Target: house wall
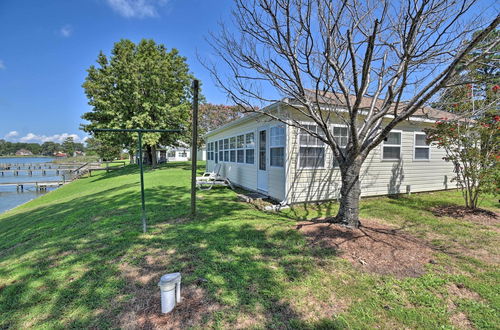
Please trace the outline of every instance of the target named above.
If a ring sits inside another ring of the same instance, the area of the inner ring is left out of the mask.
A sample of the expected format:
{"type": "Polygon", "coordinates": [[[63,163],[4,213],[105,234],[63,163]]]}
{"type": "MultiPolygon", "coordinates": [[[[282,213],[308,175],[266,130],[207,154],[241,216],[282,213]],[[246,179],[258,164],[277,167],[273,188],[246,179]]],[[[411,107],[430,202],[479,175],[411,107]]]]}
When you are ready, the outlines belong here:
{"type": "MultiPolygon", "coordinates": [[[[398,125],[394,130],[402,130],[401,159],[396,161],[392,160],[382,160],[381,154],[382,146],[378,146],[369,154],[361,170],[361,184],[362,196],[372,196],[402,193],[406,193],[408,188],[412,192],[421,192],[456,188],[456,184],[449,181],[454,177],[454,165],[441,159],[446,155],[444,151],[431,144],[429,160],[414,160],[415,132],[422,132],[425,127],[430,127],[431,123],[407,121],[398,125]]],[[[333,152],[325,145],[325,164],[324,168],[303,169],[298,167],[299,147],[298,129],[290,126],[286,126],[285,167],[281,168],[274,168],[269,166],[269,142],[268,146],[268,182],[269,190],[267,194],[277,200],[289,203],[295,203],[309,201],[320,201],[339,198],[341,184],[340,170],[334,164],[333,152]]],[[[249,132],[254,132],[256,140],[255,155],[255,161],[253,165],[222,162],[221,175],[228,177],[233,183],[247,189],[257,191],[257,154],[258,150],[257,143],[258,131],[263,128],[283,124],[263,116],[257,116],[249,120],[207,136],[207,143],[249,132]]],[[[282,118],[292,117],[296,120],[300,120],[297,115],[291,114],[281,109],[282,118]]],[[[215,165],[214,160],[207,160],[207,170],[213,170],[215,165]]],[[[332,125],[341,124],[333,120],[332,125]]]]}
{"type": "MultiPolygon", "coordinates": [[[[420,192],[456,188],[455,183],[451,183],[450,179],[454,176],[452,164],[443,160],[445,154],[443,150],[431,145],[430,150],[430,160],[414,160],[414,140],[415,132],[421,132],[425,127],[429,127],[431,123],[413,122],[404,122],[397,126],[394,130],[402,130],[402,136],[401,159],[396,161],[392,160],[382,160],[381,156],[382,146],[378,146],[369,154],[361,170],[361,186],[362,196],[371,196],[401,193],[406,193],[408,187],[413,192],[420,192]]],[[[339,198],[341,183],[340,170],[333,166],[333,152],[326,146],[325,168],[303,169],[298,167],[299,147],[298,129],[292,127],[289,129],[288,166],[287,203],[294,203],[308,201],[319,201],[339,198]]]]}
{"type": "MultiPolygon", "coordinates": [[[[282,124],[276,121],[269,120],[269,118],[259,117],[259,118],[248,121],[214,134],[207,136],[207,146],[208,143],[235,136],[248,133],[253,132],[255,137],[255,156],[253,164],[230,162],[220,162],[221,166],[221,175],[227,177],[234,184],[253,191],[258,191],[257,183],[258,167],[258,132],[263,129],[267,129],[267,136],[268,140],[267,147],[267,174],[268,188],[267,195],[277,200],[283,200],[285,197],[285,167],[271,167],[269,153],[269,128],[273,126],[282,124]]],[[[207,170],[212,171],[215,166],[215,160],[208,160],[207,156],[207,170]]]]}

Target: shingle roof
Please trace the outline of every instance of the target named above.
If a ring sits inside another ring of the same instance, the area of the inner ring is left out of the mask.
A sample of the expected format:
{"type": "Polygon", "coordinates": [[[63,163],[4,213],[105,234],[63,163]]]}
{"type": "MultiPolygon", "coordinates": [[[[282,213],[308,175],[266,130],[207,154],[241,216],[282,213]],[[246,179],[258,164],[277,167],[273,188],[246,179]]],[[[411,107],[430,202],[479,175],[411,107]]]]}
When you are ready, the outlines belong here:
{"type": "MultiPolygon", "coordinates": [[[[410,116],[415,117],[421,117],[431,119],[438,119],[447,118],[449,119],[458,118],[458,116],[452,113],[445,111],[436,109],[431,107],[426,106],[419,109],[410,116]]],[[[331,92],[320,92],[318,97],[318,101],[323,104],[335,105],[340,106],[346,106],[346,102],[343,94],[339,93],[335,94],[331,92]]],[[[371,105],[373,101],[373,97],[363,97],[363,98],[360,104],[360,108],[368,109],[371,105]]],[[[375,102],[375,107],[381,108],[383,103],[383,99],[377,99],[375,102]]],[[[355,102],[356,98],[354,95],[350,95],[349,100],[352,105],[355,102]]],[[[311,90],[306,91],[309,93],[311,98],[315,97],[315,91],[311,90]]],[[[388,113],[389,115],[392,113],[388,113]]]]}

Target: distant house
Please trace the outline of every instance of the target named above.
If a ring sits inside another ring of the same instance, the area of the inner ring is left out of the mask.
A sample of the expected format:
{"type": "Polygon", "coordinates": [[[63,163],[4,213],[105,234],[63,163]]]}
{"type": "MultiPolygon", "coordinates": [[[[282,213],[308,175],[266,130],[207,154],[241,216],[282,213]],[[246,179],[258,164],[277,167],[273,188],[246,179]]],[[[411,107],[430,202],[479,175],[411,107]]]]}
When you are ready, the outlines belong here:
{"type": "Polygon", "coordinates": [[[20,149],[14,154],[17,156],[32,156],[33,154],[32,152],[26,149],[20,149]]]}
{"type": "Polygon", "coordinates": [[[57,152],[53,155],[56,157],[67,157],[68,155],[66,153],[62,152],[57,152]]]}
{"type": "MultiPolygon", "coordinates": [[[[189,161],[191,158],[191,150],[187,144],[182,143],[180,146],[175,147],[157,148],[157,157],[159,162],[172,161],[189,161]]],[[[197,155],[197,160],[202,161],[206,160],[206,150],[204,146],[200,146],[198,150],[197,155]]]]}
{"type": "MultiPolygon", "coordinates": [[[[304,131],[276,120],[271,120],[267,115],[255,113],[235,120],[206,134],[207,148],[207,170],[214,170],[216,164],[221,164],[220,174],[230,179],[233,184],[247,189],[260,192],[285,204],[335,199],[339,197],[341,184],[340,171],[333,154],[329,147],[304,131]]],[[[369,196],[450,189],[457,186],[449,181],[454,177],[454,164],[443,160],[446,151],[426,142],[425,128],[430,127],[439,119],[443,117],[452,118],[452,114],[432,108],[426,107],[419,110],[406,121],[399,124],[389,134],[383,143],[371,151],[362,168],[361,179],[362,196],[369,196]]],[[[286,102],[276,102],[263,110],[287,122],[296,121],[308,126],[310,131],[319,131],[317,124],[302,115],[298,109],[290,107],[286,102]]],[[[334,137],[343,147],[347,144],[349,132],[342,118],[338,114],[345,108],[332,97],[324,102],[338,109],[337,113],[330,116],[328,125],[334,137]]],[[[367,107],[372,100],[367,98],[362,105],[367,107]]]]}

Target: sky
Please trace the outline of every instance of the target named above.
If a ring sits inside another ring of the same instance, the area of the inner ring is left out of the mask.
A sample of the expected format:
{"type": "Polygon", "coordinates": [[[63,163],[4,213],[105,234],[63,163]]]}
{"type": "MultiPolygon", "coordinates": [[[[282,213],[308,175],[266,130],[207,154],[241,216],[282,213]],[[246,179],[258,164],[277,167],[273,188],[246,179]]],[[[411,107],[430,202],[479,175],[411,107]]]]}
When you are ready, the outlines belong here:
{"type": "Polygon", "coordinates": [[[124,38],[137,42],[144,38],[153,39],[169,48],[176,48],[185,56],[192,72],[202,83],[204,96],[210,103],[227,103],[226,96],[214,85],[210,76],[197,59],[198,54],[202,59],[212,53],[206,39],[209,31],[216,31],[218,22],[230,16],[231,0],[34,0],[0,0],[0,139],[16,142],[29,142],[62,141],[70,135],[78,142],[84,140],[87,134],[78,129],[82,122],[81,115],[90,110],[82,87],[87,69],[94,63],[100,50],[108,55],[114,43],[124,38]]]}
{"type": "MultiPolygon", "coordinates": [[[[87,74],[86,70],[94,64],[100,51],[108,55],[114,43],[122,39],[129,39],[137,43],[143,38],[152,39],[170,49],[177,48],[182,56],[186,57],[191,71],[202,83],[202,92],[209,103],[229,104],[225,94],[216,87],[209,74],[197,58],[213,60],[213,51],[206,40],[210,31],[217,32],[219,28],[218,23],[228,21],[231,15],[232,0],[0,0],[0,139],[16,142],[33,142],[42,143],[46,141],[61,142],[70,135],[78,142],[84,141],[87,134],[78,129],[83,122],[80,115],[91,110],[81,86],[87,74]]],[[[480,12],[492,16],[499,8],[490,0],[478,0],[480,12]]]]}

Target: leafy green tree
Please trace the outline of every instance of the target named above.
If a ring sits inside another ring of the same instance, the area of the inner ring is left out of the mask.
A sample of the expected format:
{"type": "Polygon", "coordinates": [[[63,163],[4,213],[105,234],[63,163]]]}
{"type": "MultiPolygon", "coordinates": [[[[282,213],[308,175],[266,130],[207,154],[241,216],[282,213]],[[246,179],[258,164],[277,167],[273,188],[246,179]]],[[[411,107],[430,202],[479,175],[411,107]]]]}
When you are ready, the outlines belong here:
{"type": "Polygon", "coordinates": [[[58,143],[50,141],[46,141],[48,142],[44,142],[41,146],[41,151],[40,151],[42,155],[50,156],[57,152],[57,151],[61,150],[61,145],[58,143]]]}
{"type": "Polygon", "coordinates": [[[243,110],[238,106],[234,106],[219,104],[204,103],[200,105],[199,110],[199,126],[198,130],[201,142],[204,134],[223,125],[243,116],[243,110]]]}
{"type": "Polygon", "coordinates": [[[446,118],[437,122],[434,127],[426,131],[429,141],[435,142],[438,148],[443,148],[446,152],[445,160],[451,162],[455,165],[455,177],[451,180],[455,182],[462,192],[466,207],[473,209],[477,208],[482,193],[499,193],[500,164],[498,160],[500,151],[500,115],[488,115],[479,119],[461,118],[451,120],[446,118]]]}
{"type": "MultiPolygon", "coordinates": [[[[129,40],[122,40],[115,45],[109,58],[101,52],[97,60],[98,66],[90,66],[83,87],[92,107],[92,111],[83,114],[82,118],[90,123],[82,125],[83,130],[89,132],[102,143],[128,149],[132,160],[136,146],[137,135],[128,133],[105,133],[93,134],[93,129],[100,128],[182,129],[188,125],[191,94],[190,84],[193,77],[190,73],[185,57],[180,56],[176,48],[168,51],[164,45],[157,44],[152,40],[143,40],[137,45],[129,40]]],[[[148,133],[143,138],[149,158],[154,165],[156,161],[155,147],[160,144],[170,144],[180,139],[180,134],[170,134],[148,133]]]]}
{"type": "Polygon", "coordinates": [[[75,150],[75,145],[73,137],[68,137],[63,141],[62,146],[63,152],[64,152],[69,155],[67,156],[71,156],[74,154],[75,150]]]}
{"type": "Polygon", "coordinates": [[[94,154],[98,155],[101,159],[106,160],[113,160],[119,158],[122,150],[120,146],[110,144],[101,142],[99,139],[94,138],[90,138],[86,140],[87,147],[86,149],[90,155],[94,154]]]}

